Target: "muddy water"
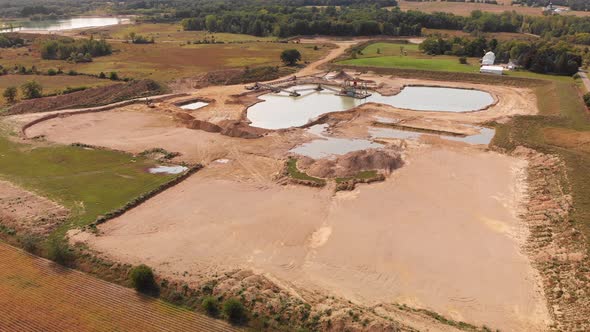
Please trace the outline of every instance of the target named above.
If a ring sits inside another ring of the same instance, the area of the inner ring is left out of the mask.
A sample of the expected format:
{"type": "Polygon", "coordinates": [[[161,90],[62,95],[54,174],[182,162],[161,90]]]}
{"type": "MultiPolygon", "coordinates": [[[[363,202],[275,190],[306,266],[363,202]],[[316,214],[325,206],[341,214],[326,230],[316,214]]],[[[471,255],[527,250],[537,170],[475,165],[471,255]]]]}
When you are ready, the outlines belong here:
{"type": "Polygon", "coordinates": [[[350,152],[363,150],[371,148],[380,148],[384,146],[381,144],[375,143],[369,140],[359,139],[337,138],[324,135],[327,127],[326,124],[311,126],[307,131],[310,133],[320,137],[320,138],[298,146],[290,150],[290,152],[309,157],[314,159],[318,159],[338,155],[342,155],[350,152]]]}
{"type": "Polygon", "coordinates": [[[187,170],[188,170],[188,168],[183,166],[158,166],[148,169],[149,173],[156,174],[178,174],[182,173],[187,170]]]}
{"type": "Polygon", "coordinates": [[[494,102],[493,98],[489,93],[481,91],[453,88],[431,87],[406,87],[396,96],[384,96],[372,91],[372,96],[363,100],[342,96],[338,96],[331,90],[317,91],[309,90],[317,86],[303,85],[293,87],[288,90],[300,90],[301,96],[297,97],[291,97],[286,92],[266,94],[258,97],[265,101],[248,108],[248,118],[254,126],[269,129],[277,129],[301,126],[320,115],[331,112],[344,111],[368,102],[380,103],[390,105],[394,107],[422,111],[464,112],[482,109],[494,102]]]}
{"type": "MultiPolygon", "coordinates": [[[[128,22],[129,18],[107,17],[75,17],[73,18],[52,20],[30,21],[14,24],[16,27],[11,30],[14,31],[56,31],[76,29],[84,28],[108,26],[120,24],[128,22]]],[[[5,32],[10,31],[9,27],[0,31],[5,32]]]]}
{"type": "Polygon", "coordinates": [[[473,128],[480,130],[478,134],[463,137],[457,136],[443,135],[429,134],[390,128],[380,128],[374,127],[369,129],[369,133],[373,139],[382,138],[411,139],[417,139],[423,135],[430,135],[437,136],[443,139],[457,141],[475,145],[489,145],[495,134],[495,130],[490,128],[473,126],[473,128]]]}

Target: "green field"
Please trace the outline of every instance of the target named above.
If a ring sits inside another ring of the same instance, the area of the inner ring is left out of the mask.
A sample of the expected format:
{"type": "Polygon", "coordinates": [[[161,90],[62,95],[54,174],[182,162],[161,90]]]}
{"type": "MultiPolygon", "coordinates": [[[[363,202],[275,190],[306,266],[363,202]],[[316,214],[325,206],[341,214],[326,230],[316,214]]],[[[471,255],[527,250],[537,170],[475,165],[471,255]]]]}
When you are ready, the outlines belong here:
{"type": "Polygon", "coordinates": [[[175,177],[171,175],[156,175],[146,172],[147,168],[154,166],[154,162],[144,158],[138,158],[119,152],[58,145],[37,147],[13,142],[6,137],[0,136],[0,178],[14,183],[63,204],[72,211],[71,220],[58,229],[56,235],[62,235],[70,228],[88,225],[94,221],[96,217],[121,207],[131,200],[146,192],[156,188],[175,177]]]}
{"type": "Polygon", "coordinates": [[[313,177],[305,173],[300,171],[297,167],[297,159],[293,158],[288,160],[287,165],[288,174],[291,178],[299,180],[316,182],[317,183],[323,185],[325,185],[326,181],[325,180],[313,177]]]}
{"type": "MultiPolygon", "coordinates": [[[[380,42],[368,45],[353,59],[349,59],[338,62],[337,64],[342,65],[365,67],[396,68],[430,71],[439,71],[469,73],[479,73],[480,66],[478,58],[467,58],[467,64],[460,64],[457,56],[431,56],[423,54],[419,49],[419,46],[415,44],[404,44],[380,42]],[[402,54],[402,47],[405,55],[402,54]]],[[[504,74],[508,76],[567,82],[573,81],[570,76],[541,74],[525,71],[505,71],[504,74]]]]}

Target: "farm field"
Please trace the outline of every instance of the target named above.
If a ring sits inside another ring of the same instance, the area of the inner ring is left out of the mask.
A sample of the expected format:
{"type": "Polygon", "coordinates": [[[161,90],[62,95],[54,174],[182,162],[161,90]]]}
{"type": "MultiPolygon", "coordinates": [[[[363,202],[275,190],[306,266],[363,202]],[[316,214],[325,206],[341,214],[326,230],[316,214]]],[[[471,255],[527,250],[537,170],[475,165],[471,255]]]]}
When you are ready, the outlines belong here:
{"type": "MultiPolygon", "coordinates": [[[[100,79],[92,77],[80,75],[72,76],[58,75],[54,76],[40,75],[4,75],[0,77],[0,91],[12,86],[19,88],[23,84],[31,81],[35,81],[43,86],[43,94],[51,94],[60,92],[67,88],[84,87],[90,88],[95,87],[108,85],[117,83],[107,79],[100,79]]],[[[2,103],[6,103],[3,99],[2,103]]]]}
{"type": "Polygon", "coordinates": [[[29,189],[62,204],[72,212],[71,218],[57,230],[56,236],[63,235],[70,228],[83,226],[92,222],[100,215],[121,207],[129,201],[144,193],[156,188],[175,176],[150,174],[145,170],[154,166],[156,162],[143,158],[138,158],[119,152],[58,145],[33,145],[16,143],[5,136],[0,136],[0,178],[29,189]]]}
{"type": "Polygon", "coordinates": [[[133,33],[147,37],[154,37],[156,42],[174,42],[185,43],[206,40],[211,40],[212,36],[216,42],[244,42],[267,41],[274,41],[278,38],[272,37],[260,37],[241,34],[223,33],[212,33],[205,31],[184,31],[179,23],[134,23],[136,24],[118,25],[100,28],[90,29],[84,31],[78,34],[84,36],[91,34],[97,34],[103,36],[108,39],[127,40],[130,33],[133,33]]]}
{"type": "Polygon", "coordinates": [[[29,255],[0,241],[0,318],[0,331],[44,331],[48,332],[69,331],[125,331],[129,332],[170,331],[208,331],[229,332],[238,330],[227,324],[153,298],[141,295],[132,290],[100,280],[80,272],[61,267],[49,261],[29,255]]]}
{"type": "Polygon", "coordinates": [[[101,72],[108,73],[114,71],[121,77],[140,79],[149,78],[160,81],[168,81],[179,78],[194,76],[208,72],[229,69],[260,66],[282,66],[279,56],[283,50],[290,48],[298,49],[301,53],[303,62],[311,62],[325,56],[331,47],[318,44],[318,50],[314,50],[314,44],[291,44],[268,42],[253,42],[229,44],[202,44],[198,45],[172,42],[164,42],[152,44],[130,44],[119,41],[110,41],[114,51],[112,55],[94,58],[92,62],[73,64],[65,61],[41,59],[37,47],[33,46],[33,52],[27,52],[27,48],[7,49],[0,60],[0,65],[7,67],[12,67],[16,65],[23,65],[29,68],[33,66],[42,71],[59,68],[65,72],[72,70],[82,73],[97,75],[101,72]]]}
{"type": "MultiPolygon", "coordinates": [[[[478,3],[451,2],[443,1],[426,1],[422,2],[418,1],[408,1],[400,0],[399,5],[400,9],[404,11],[412,10],[426,12],[426,13],[443,12],[448,12],[458,15],[469,16],[473,10],[478,10],[493,13],[501,13],[507,11],[514,11],[520,14],[534,16],[543,16],[542,7],[511,6],[509,3],[503,5],[499,5],[478,3]]],[[[590,12],[574,11],[562,13],[562,15],[590,16],[590,12]]]]}

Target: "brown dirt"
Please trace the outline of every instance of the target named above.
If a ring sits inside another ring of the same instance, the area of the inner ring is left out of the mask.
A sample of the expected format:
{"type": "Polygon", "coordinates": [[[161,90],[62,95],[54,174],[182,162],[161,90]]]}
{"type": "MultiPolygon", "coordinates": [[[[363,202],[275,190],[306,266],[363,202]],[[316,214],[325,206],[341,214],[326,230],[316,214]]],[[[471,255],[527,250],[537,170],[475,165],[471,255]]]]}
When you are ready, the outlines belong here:
{"type": "Polygon", "coordinates": [[[164,90],[160,84],[150,80],[144,80],[123,84],[119,84],[103,87],[99,87],[73,93],[51,97],[47,97],[23,101],[9,108],[5,115],[10,115],[51,111],[72,108],[78,108],[101,105],[106,105],[130,99],[149,96],[164,93],[164,90]]]}
{"type": "Polygon", "coordinates": [[[100,227],[102,236],[82,238],[93,248],[123,262],[144,262],[155,267],[161,274],[174,276],[176,271],[189,271],[192,281],[235,268],[248,268],[270,276],[296,289],[323,290],[365,305],[396,302],[427,308],[456,319],[516,331],[539,331],[545,327],[549,319],[533,268],[519,249],[527,230],[519,221],[517,214],[521,197],[520,184],[523,161],[493,153],[441,150],[435,149],[416,154],[385,183],[363,186],[353,192],[333,195],[330,189],[321,190],[301,187],[284,187],[268,184],[228,181],[215,168],[230,167],[221,165],[206,169],[134,210],[100,227]],[[386,205],[382,197],[388,197],[386,205]]]}
{"type": "Polygon", "coordinates": [[[5,181],[0,181],[0,224],[11,229],[35,235],[47,235],[61,224],[69,215],[68,209],[50,200],[15,186],[5,181]]]}
{"type": "Polygon", "coordinates": [[[324,178],[351,177],[363,171],[377,170],[388,174],[394,170],[399,168],[404,164],[399,151],[393,150],[363,150],[348,153],[331,159],[326,159],[314,160],[310,158],[302,158],[298,160],[298,166],[308,174],[315,177],[324,178]]]}

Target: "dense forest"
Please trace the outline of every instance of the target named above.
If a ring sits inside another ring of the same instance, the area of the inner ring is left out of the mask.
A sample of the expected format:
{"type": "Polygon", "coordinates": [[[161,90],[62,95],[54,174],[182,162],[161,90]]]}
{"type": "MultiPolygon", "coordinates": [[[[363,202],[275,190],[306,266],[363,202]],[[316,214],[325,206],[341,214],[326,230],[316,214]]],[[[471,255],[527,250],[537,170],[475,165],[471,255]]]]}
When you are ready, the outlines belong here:
{"type": "Polygon", "coordinates": [[[483,56],[485,51],[493,51],[496,55],[496,61],[506,63],[511,60],[523,68],[538,73],[550,73],[564,75],[574,75],[582,64],[582,58],[573,47],[564,42],[554,42],[542,40],[538,41],[522,41],[518,40],[500,41],[493,39],[488,40],[482,37],[476,38],[455,38],[447,39],[440,37],[429,37],[420,45],[420,49],[424,52],[431,55],[449,55],[479,57],[483,56]]]}

